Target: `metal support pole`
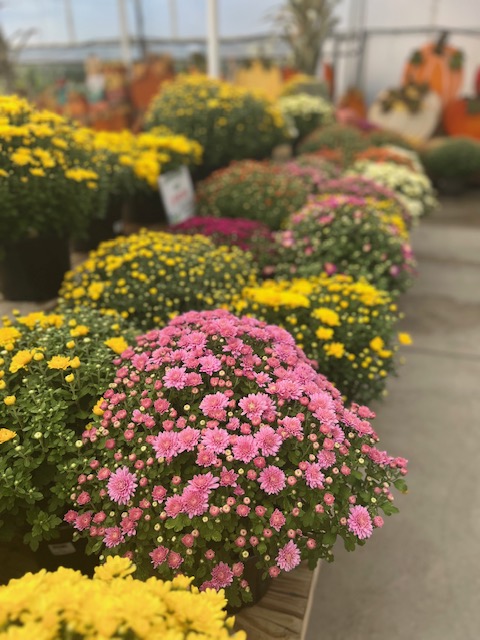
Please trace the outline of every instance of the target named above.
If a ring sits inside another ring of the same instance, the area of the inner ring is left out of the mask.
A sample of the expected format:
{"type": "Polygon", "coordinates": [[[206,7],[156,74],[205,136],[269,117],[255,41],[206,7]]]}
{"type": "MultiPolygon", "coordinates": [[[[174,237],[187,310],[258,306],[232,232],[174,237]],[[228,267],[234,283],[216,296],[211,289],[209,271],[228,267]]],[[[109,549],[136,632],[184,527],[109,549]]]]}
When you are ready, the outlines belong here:
{"type": "Polygon", "coordinates": [[[142,0],[134,0],[135,17],[136,21],[137,40],[139,45],[141,57],[145,59],[147,55],[148,51],[147,42],[145,34],[144,20],[144,16],[142,0]]]}
{"type": "Polygon", "coordinates": [[[71,0],[64,0],[65,13],[65,17],[68,37],[69,44],[74,44],[76,41],[76,36],[74,19],[72,5],[71,0]]]}
{"type": "Polygon", "coordinates": [[[219,78],[219,53],[218,30],[218,11],[217,0],[207,0],[207,67],[209,76],[215,78],[219,78]]]}
{"type": "Polygon", "coordinates": [[[128,30],[128,26],[127,13],[126,9],[125,0],[117,0],[118,4],[118,11],[120,31],[120,41],[123,61],[126,67],[129,68],[132,60],[131,56],[130,41],[128,30]]]}
{"type": "Polygon", "coordinates": [[[171,35],[172,39],[178,39],[178,23],[177,4],[176,0],[169,0],[170,6],[170,15],[171,35]]]}

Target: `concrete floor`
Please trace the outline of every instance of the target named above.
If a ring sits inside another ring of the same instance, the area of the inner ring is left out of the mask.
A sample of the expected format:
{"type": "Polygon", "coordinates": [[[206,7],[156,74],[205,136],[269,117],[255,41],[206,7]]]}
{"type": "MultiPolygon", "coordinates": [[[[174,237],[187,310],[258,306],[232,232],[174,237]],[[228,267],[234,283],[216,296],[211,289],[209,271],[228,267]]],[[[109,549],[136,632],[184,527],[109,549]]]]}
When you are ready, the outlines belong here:
{"type": "Polygon", "coordinates": [[[443,201],[441,210],[414,232],[413,241],[419,260],[420,276],[417,283],[401,303],[406,316],[402,326],[413,334],[414,344],[407,353],[407,362],[396,379],[390,381],[388,398],[377,409],[376,429],[386,450],[406,457],[410,460],[409,494],[396,500],[401,513],[388,519],[383,530],[378,532],[366,546],[349,554],[339,547],[336,562],[322,565],[307,640],[478,640],[480,636],[480,392],[480,195],[472,194],[461,199],[443,201]]]}

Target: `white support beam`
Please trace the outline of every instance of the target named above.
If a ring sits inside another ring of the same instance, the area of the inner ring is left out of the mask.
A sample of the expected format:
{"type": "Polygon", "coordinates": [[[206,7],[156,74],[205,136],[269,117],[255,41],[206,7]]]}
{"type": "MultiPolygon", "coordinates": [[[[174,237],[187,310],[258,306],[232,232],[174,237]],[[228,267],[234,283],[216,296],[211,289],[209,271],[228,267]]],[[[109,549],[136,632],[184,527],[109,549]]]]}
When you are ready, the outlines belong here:
{"type": "Polygon", "coordinates": [[[118,4],[118,12],[120,32],[120,40],[123,62],[128,69],[131,65],[132,59],[131,53],[130,40],[128,28],[128,21],[125,0],[117,0],[118,4]]]}
{"type": "Polygon", "coordinates": [[[66,25],[69,44],[76,44],[76,35],[72,4],[72,0],[64,0],[65,14],[66,25]]]}
{"type": "Polygon", "coordinates": [[[169,0],[170,10],[170,17],[171,35],[172,39],[178,39],[178,21],[177,4],[177,0],[169,0]]]}
{"type": "Polygon", "coordinates": [[[208,75],[213,78],[218,78],[220,74],[219,53],[218,22],[218,5],[217,0],[207,0],[207,67],[208,75]]]}

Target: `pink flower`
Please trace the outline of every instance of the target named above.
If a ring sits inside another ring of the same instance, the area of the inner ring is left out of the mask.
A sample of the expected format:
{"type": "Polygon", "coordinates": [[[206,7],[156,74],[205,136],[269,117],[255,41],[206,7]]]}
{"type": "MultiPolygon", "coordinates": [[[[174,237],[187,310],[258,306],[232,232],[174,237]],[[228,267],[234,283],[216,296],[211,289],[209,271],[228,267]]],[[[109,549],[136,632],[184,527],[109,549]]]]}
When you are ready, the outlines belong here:
{"type": "Polygon", "coordinates": [[[200,358],[199,361],[200,367],[200,371],[211,375],[216,372],[220,370],[222,366],[222,362],[216,357],[212,355],[208,355],[200,358]]]}
{"type": "Polygon", "coordinates": [[[268,494],[278,494],[286,485],[286,478],[284,472],[279,468],[271,464],[261,471],[259,478],[260,486],[263,491],[268,494]]]}
{"type": "Polygon", "coordinates": [[[234,576],[232,569],[224,562],[220,562],[217,566],[212,569],[212,582],[215,589],[219,590],[219,589],[227,587],[232,584],[234,576]]]}
{"type": "Polygon", "coordinates": [[[296,437],[302,434],[303,430],[302,429],[302,424],[298,417],[288,417],[288,416],[279,421],[279,422],[290,437],[291,436],[296,437]]]}
{"type": "Polygon", "coordinates": [[[235,487],[237,485],[236,481],[239,475],[233,470],[229,470],[224,466],[220,475],[220,486],[231,486],[235,487]]]}
{"type": "Polygon", "coordinates": [[[227,448],[229,444],[230,436],[227,430],[216,427],[214,429],[209,429],[205,435],[202,439],[202,443],[206,448],[211,449],[214,453],[218,454],[223,452],[227,448]]]}
{"type": "Polygon", "coordinates": [[[168,517],[174,518],[183,511],[183,501],[182,497],[178,495],[175,495],[170,497],[166,500],[165,511],[168,517]]]}
{"type": "Polygon", "coordinates": [[[169,549],[164,546],[159,546],[149,553],[153,564],[154,568],[156,568],[165,562],[169,553],[169,549]]]}
{"type": "Polygon", "coordinates": [[[276,455],[280,448],[282,443],[282,438],[272,427],[266,426],[262,426],[254,437],[263,456],[271,456],[276,455]]]}
{"type": "Polygon", "coordinates": [[[84,505],[88,503],[91,499],[89,493],[84,491],[80,493],[77,499],[77,503],[80,505],[84,505]]]}
{"type": "Polygon", "coordinates": [[[320,489],[324,488],[324,484],[325,476],[321,471],[320,464],[316,463],[306,463],[307,467],[305,471],[305,481],[308,486],[313,489],[320,489]]]}
{"type": "Polygon", "coordinates": [[[103,540],[104,544],[109,548],[115,547],[124,542],[124,537],[120,528],[118,527],[110,527],[105,529],[105,532],[103,540]]]}
{"type": "Polygon", "coordinates": [[[182,495],[183,511],[191,518],[202,515],[208,510],[208,494],[189,485],[184,491],[182,495]]]}
{"type": "Polygon", "coordinates": [[[186,451],[193,451],[199,442],[201,433],[200,430],[190,427],[185,427],[182,431],[178,433],[179,453],[186,451]]]}
{"type": "Polygon", "coordinates": [[[236,513],[241,517],[247,517],[251,510],[248,506],[244,504],[239,504],[236,509],[236,513]]]}
{"type": "Polygon", "coordinates": [[[166,388],[174,388],[178,390],[183,389],[186,385],[187,380],[186,369],[185,367],[177,367],[177,366],[169,369],[165,374],[163,378],[163,382],[166,388]]]}
{"type": "Polygon", "coordinates": [[[82,514],[79,514],[75,521],[74,526],[77,530],[82,531],[90,526],[90,525],[92,518],[91,512],[87,512],[82,514]]]}
{"type": "Polygon", "coordinates": [[[195,489],[207,492],[211,491],[219,487],[219,482],[218,477],[214,476],[211,472],[206,472],[208,473],[194,475],[190,483],[195,489]]]}
{"type": "Polygon", "coordinates": [[[162,502],[164,499],[166,495],[167,491],[163,486],[158,485],[154,486],[152,492],[152,499],[158,502],[162,502]]]}
{"type": "Polygon", "coordinates": [[[250,394],[240,400],[238,403],[242,411],[242,415],[246,415],[249,420],[254,420],[261,419],[264,413],[274,411],[276,406],[268,395],[264,393],[258,393],[256,394],[250,394]]]}
{"type": "Polygon", "coordinates": [[[196,459],[196,463],[200,466],[209,467],[213,465],[216,459],[214,452],[204,449],[199,451],[196,459]]]}
{"type": "Polygon", "coordinates": [[[258,452],[258,447],[254,437],[250,435],[246,435],[242,436],[238,436],[235,443],[232,448],[232,452],[235,459],[246,463],[250,462],[254,458],[255,458],[258,452]]]}
{"type": "Polygon", "coordinates": [[[172,569],[176,569],[180,567],[180,566],[183,562],[184,561],[182,556],[178,553],[173,551],[170,551],[168,555],[168,560],[167,558],[168,566],[172,569]]]}
{"type": "Polygon", "coordinates": [[[101,512],[96,513],[93,518],[93,522],[96,524],[100,524],[104,522],[106,518],[106,515],[104,511],[99,511],[101,512]]]}
{"type": "Polygon", "coordinates": [[[228,405],[229,399],[224,393],[218,392],[214,394],[209,394],[204,397],[199,407],[205,416],[218,420],[225,420],[226,416],[225,407],[228,405]]]}
{"type": "Polygon", "coordinates": [[[130,472],[128,468],[124,466],[111,475],[108,482],[107,489],[109,497],[115,502],[119,504],[127,504],[134,494],[137,486],[136,476],[130,472]]]}
{"type": "Polygon", "coordinates": [[[185,534],[182,538],[181,540],[183,545],[190,549],[194,544],[195,540],[194,535],[190,534],[185,534]]]}
{"type": "Polygon", "coordinates": [[[67,522],[67,523],[72,524],[74,523],[77,517],[77,512],[73,510],[68,510],[63,519],[67,522]]]}
{"type": "Polygon", "coordinates": [[[279,550],[276,560],[278,567],[283,570],[287,572],[292,570],[300,564],[301,558],[300,550],[294,542],[291,539],[284,547],[279,550]]]}
{"type": "Polygon", "coordinates": [[[349,530],[360,539],[366,539],[371,536],[373,531],[372,520],[368,511],[364,506],[356,505],[358,506],[350,507],[350,514],[347,523],[349,530]]]}
{"type": "Polygon", "coordinates": [[[269,524],[270,522],[270,526],[278,532],[283,526],[286,522],[286,518],[285,517],[281,511],[277,509],[275,509],[270,517],[269,524]]]}
{"type": "Polygon", "coordinates": [[[179,435],[177,432],[170,431],[166,431],[160,433],[152,439],[151,443],[156,453],[156,458],[165,458],[169,461],[178,454],[180,450],[179,435]]]}

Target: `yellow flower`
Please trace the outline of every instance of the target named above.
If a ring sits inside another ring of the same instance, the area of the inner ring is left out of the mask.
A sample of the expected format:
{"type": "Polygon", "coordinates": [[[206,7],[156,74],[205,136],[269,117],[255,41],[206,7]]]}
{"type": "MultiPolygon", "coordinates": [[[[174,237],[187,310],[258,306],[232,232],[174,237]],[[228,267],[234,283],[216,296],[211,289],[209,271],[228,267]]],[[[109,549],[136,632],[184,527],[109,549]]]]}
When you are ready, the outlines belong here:
{"type": "Polygon", "coordinates": [[[108,556],[104,564],[95,568],[94,574],[94,578],[103,581],[108,582],[116,578],[124,578],[132,573],[136,570],[136,566],[127,558],[116,556],[108,556]]]}
{"type": "Polygon", "coordinates": [[[377,336],[370,341],[370,348],[374,351],[379,352],[384,348],[385,344],[382,338],[378,336],[377,336]]]}
{"type": "Polygon", "coordinates": [[[75,377],[73,373],[71,373],[65,377],[66,382],[70,383],[74,381],[75,377]]]}
{"type": "Polygon", "coordinates": [[[409,333],[404,332],[400,332],[399,334],[398,332],[398,339],[401,345],[411,345],[413,342],[411,337],[409,333]]]}
{"type": "Polygon", "coordinates": [[[58,355],[53,357],[49,360],[47,364],[48,368],[52,369],[61,370],[65,370],[71,366],[71,362],[70,358],[65,356],[58,355]]]}
{"type": "Polygon", "coordinates": [[[4,399],[4,404],[7,406],[13,406],[16,402],[16,396],[14,395],[9,395],[11,396],[6,396],[4,399]]]}
{"type": "Polygon", "coordinates": [[[105,341],[104,344],[113,350],[115,353],[120,354],[127,349],[129,345],[123,337],[118,337],[114,338],[111,338],[105,341]]]}
{"type": "Polygon", "coordinates": [[[323,340],[329,340],[333,337],[334,331],[333,329],[324,327],[319,327],[316,332],[316,336],[320,339],[323,340]]]}
{"type": "Polygon", "coordinates": [[[90,331],[90,330],[87,326],[83,325],[78,325],[76,326],[70,330],[70,335],[73,337],[81,337],[87,335],[90,331]]]}
{"type": "Polygon", "coordinates": [[[332,357],[339,358],[343,357],[345,353],[345,348],[343,344],[339,342],[333,342],[326,345],[325,344],[324,349],[327,355],[332,357]]]}
{"type": "Polygon", "coordinates": [[[0,428],[0,444],[4,444],[3,443],[12,439],[17,435],[14,431],[4,428],[0,428]]]}
{"type": "Polygon", "coordinates": [[[21,333],[14,327],[2,327],[0,330],[0,347],[4,347],[8,344],[14,343],[17,339],[21,337],[21,333]]]}
{"type": "Polygon", "coordinates": [[[312,312],[312,316],[325,324],[329,326],[340,326],[340,319],[338,314],[334,311],[328,308],[324,307],[320,307],[312,312]]]}
{"type": "Polygon", "coordinates": [[[10,373],[14,373],[18,372],[22,368],[26,368],[26,365],[31,362],[35,352],[35,350],[20,350],[13,357],[11,361],[9,369],[10,373]]]}
{"type": "Polygon", "coordinates": [[[75,346],[75,341],[71,340],[66,343],[66,347],[69,349],[73,349],[75,346]]]}
{"type": "Polygon", "coordinates": [[[70,367],[74,369],[76,369],[80,367],[81,366],[81,362],[78,356],[75,356],[70,362],[70,367]]]}
{"type": "Polygon", "coordinates": [[[103,411],[100,406],[103,402],[103,398],[100,398],[95,405],[92,411],[94,415],[101,417],[104,413],[104,409],[103,411]]]}

